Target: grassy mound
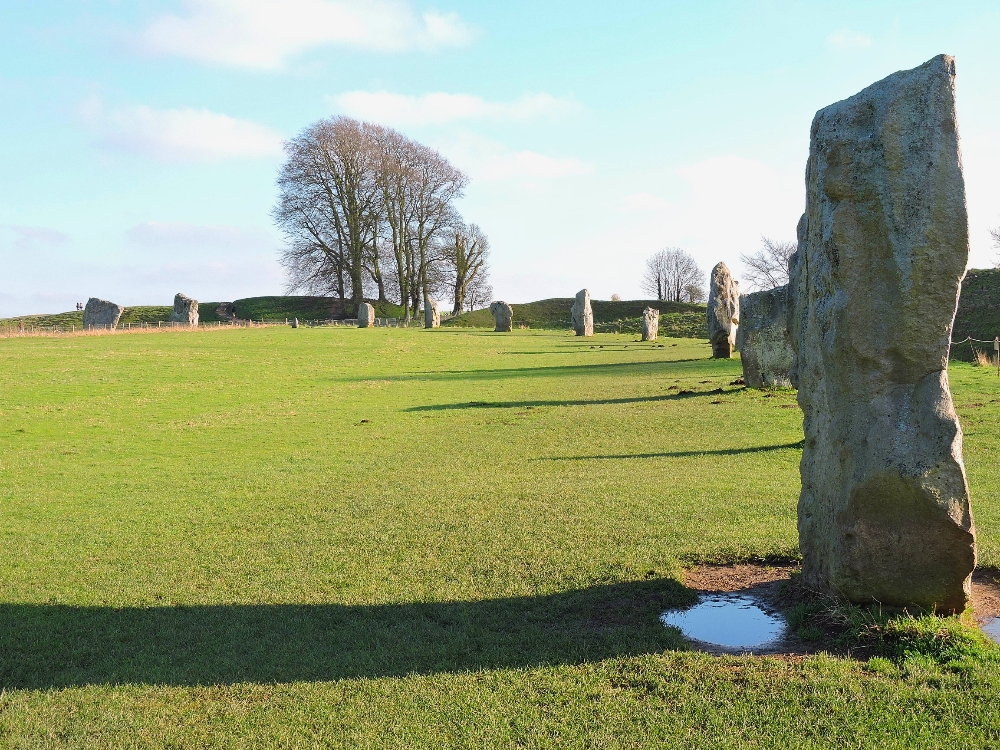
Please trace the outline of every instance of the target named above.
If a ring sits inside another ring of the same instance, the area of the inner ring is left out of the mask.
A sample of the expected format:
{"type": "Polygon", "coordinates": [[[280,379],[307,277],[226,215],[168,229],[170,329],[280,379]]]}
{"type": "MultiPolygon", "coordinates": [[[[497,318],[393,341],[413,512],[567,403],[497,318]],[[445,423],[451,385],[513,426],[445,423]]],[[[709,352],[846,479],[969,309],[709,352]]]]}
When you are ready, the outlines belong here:
{"type": "MultiPolygon", "coordinates": [[[[968,272],[963,284],[952,337],[953,341],[959,342],[969,337],[983,341],[991,341],[1000,334],[1000,269],[973,269],[968,272]]],[[[970,362],[974,358],[973,347],[986,351],[993,357],[992,344],[975,344],[965,343],[954,346],[951,353],[952,358],[970,362]]]]}
{"type": "MultiPolygon", "coordinates": [[[[707,338],[706,310],[704,305],[649,300],[611,301],[592,300],[596,332],[636,333],[641,330],[641,313],[644,308],[652,307],[660,310],[660,333],[664,336],[707,338]]],[[[570,298],[554,298],[530,303],[512,305],[514,313],[513,323],[515,327],[523,326],[531,329],[554,330],[570,329],[571,325],[570,310],[574,300],[570,298]]],[[[494,328],[494,319],[487,308],[460,315],[443,322],[443,326],[479,328],[494,328]]]]}

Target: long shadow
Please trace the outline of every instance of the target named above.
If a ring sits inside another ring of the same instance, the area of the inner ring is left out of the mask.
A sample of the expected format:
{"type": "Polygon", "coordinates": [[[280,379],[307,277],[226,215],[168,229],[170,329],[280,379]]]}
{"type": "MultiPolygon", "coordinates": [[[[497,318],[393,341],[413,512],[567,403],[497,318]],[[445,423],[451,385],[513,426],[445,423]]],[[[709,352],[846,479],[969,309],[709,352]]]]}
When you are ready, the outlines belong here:
{"type": "Polygon", "coordinates": [[[683,451],[639,454],[597,455],[554,457],[542,457],[529,459],[535,461],[574,461],[615,459],[654,458],[672,458],[702,456],[727,456],[775,451],[789,449],[801,449],[804,444],[804,439],[793,443],[778,445],[727,449],[683,451]]]}
{"type": "Polygon", "coordinates": [[[124,608],[23,604],[0,604],[0,688],[38,689],[101,684],[205,685],[310,681],[579,663],[616,656],[658,652],[683,646],[677,632],[661,627],[656,616],[665,608],[690,604],[696,595],[671,579],[655,579],[539,596],[467,602],[418,603],[364,606],[324,605],[237,605],[124,608]]]}
{"type": "MultiPolygon", "coordinates": [[[[497,379],[513,377],[564,375],[564,376],[583,375],[613,371],[619,372],[624,369],[635,368],[653,368],[676,364],[695,363],[707,364],[714,361],[709,358],[689,358],[685,359],[574,365],[464,370],[437,370],[409,372],[395,375],[389,374],[380,377],[385,380],[394,381],[423,380],[497,379]]],[[[364,377],[342,379],[349,381],[358,381],[368,379],[371,375],[364,377]]]]}
{"type": "Polygon", "coordinates": [[[632,397],[591,400],[545,400],[494,402],[469,402],[411,407],[403,411],[415,412],[465,409],[478,408],[494,408],[501,409],[552,406],[584,406],[655,402],[664,401],[681,400],[699,396],[716,395],[722,391],[713,391],[701,392],[686,391],[681,392],[639,397],[632,397]]]}

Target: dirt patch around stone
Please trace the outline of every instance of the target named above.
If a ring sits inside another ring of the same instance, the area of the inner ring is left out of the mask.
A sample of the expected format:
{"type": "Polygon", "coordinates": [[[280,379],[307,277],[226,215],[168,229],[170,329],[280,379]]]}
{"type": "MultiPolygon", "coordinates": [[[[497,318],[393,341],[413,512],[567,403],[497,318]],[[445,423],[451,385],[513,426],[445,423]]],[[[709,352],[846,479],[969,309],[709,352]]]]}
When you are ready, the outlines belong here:
{"type": "MultiPolygon", "coordinates": [[[[683,584],[702,595],[729,594],[750,598],[767,614],[784,617],[784,611],[807,599],[805,593],[791,576],[802,568],[798,565],[732,564],[726,565],[704,564],[685,569],[683,584]]],[[[688,643],[695,649],[715,655],[745,654],[776,657],[796,661],[819,651],[838,652],[834,644],[821,641],[804,641],[786,628],[781,637],[762,646],[748,649],[733,649],[688,638],[688,643]]],[[[1000,616],[1000,568],[978,568],[973,574],[972,597],[972,615],[980,626],[1000,616]]]]}

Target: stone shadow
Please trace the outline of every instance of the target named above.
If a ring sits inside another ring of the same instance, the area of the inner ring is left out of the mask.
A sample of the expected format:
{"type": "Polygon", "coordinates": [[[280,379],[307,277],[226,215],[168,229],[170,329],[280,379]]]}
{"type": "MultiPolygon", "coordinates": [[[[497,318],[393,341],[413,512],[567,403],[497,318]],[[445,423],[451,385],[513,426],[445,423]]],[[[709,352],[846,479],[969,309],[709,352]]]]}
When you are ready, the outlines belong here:
{"type": "Polygon", "coordinates": [[[596,455],[555,457],[542,457],[529,459],[533,461],[571,461],[621,459],[675,458],[701,456],[728,456],[768,452],[791,449],[802,449],[804,445],[804,439],[796,442],[778,445],[723,449],[678,451],[671,452],[632,454],[596,455]]]}
{"type": "Polygon", "coordinates": [[[665,609],[692,603],[697,595],[673,579],[650,579],[537,596],[463,602],[408,603],[381,605],[223,605],[128,608],[34,604],[0,604],[0,687],[7,689],[44,689],[108,684],[207,685],[317,681],[578,663],[684,647],[678,634],[659,625],[658,614],[665,609]]]}
{"type": "Polygon", "coordinates": [[[649,396],[616,398],[589,400],[540,400],[497,402],[481,402],[477,401],[460,403],[428,405],[413,407],[403,410],[411,412],[454,410],[480,408],[508,409],[513,408],[530,408],[550,406],[583,406],[606,405],[682,400],[699,396],[719,395],[719,391],[696,392],[692,391],[681,392],[649,396]]]}

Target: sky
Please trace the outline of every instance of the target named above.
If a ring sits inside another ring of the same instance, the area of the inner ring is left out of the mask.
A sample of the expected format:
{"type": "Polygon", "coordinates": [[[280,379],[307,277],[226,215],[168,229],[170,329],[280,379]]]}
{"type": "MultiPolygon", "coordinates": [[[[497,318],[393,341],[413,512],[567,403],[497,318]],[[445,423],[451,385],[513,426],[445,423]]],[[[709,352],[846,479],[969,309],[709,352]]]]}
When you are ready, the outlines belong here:
{"type": "Polygon", "coordinates": [[[285,292],[285,279],[278,261],[283,239],[270,220],[283,141],[318,119],[343,114],[392,126],[437,149],[472,178],[458,206],[466,221],[479,224],[491,240],[494,297],[514,303],[573,295],[585,286],[596,299],[647,297],[639,290],[645,259],[663,247],[681,247],[694,255],[705,272],[722,260],[740,277],[740,254],[758,250],[762,236],[791,241],[804,206],[804,170],[814,112],[898,70],[914,67],[942,52],[957,56],[958,110],[967,188],[973,267],[990,267],[999,259],[988,230],[1000,225],[1000,44],[1000,5],[995,0],[938,2],[693,0],[653,2],[398,0],[116,0],[0,0],[0,316],[64,311],[94,295],[124,304],[170,304],[176,291],[209,302],[285,292]]]}

